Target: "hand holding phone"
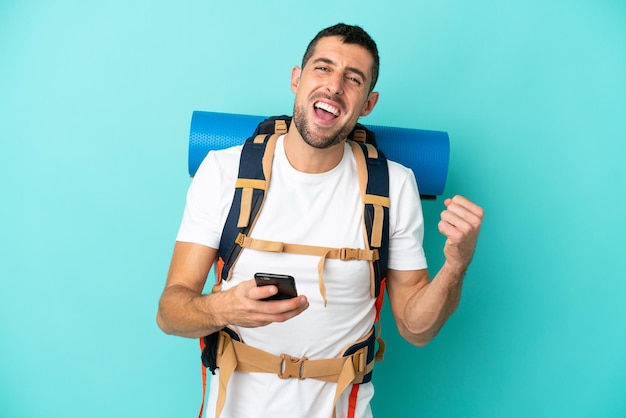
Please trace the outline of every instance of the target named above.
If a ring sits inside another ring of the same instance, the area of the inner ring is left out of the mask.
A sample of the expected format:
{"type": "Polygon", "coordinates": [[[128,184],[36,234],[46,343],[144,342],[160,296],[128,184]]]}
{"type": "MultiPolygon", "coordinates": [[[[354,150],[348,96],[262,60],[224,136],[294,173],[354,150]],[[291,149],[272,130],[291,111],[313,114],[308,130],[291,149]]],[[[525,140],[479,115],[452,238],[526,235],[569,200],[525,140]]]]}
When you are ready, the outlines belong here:
{"type": "Polygon", "coordinates": [[[256,273],[255,276],[256,286],[275,285],[278,289],[278,293],[267,298],[262,299],[263,301],[280,300],[293,298],[297,296],[297,292],[295,284],[295,280],[293,276],[280,274],[268,273],[256,273]]]}

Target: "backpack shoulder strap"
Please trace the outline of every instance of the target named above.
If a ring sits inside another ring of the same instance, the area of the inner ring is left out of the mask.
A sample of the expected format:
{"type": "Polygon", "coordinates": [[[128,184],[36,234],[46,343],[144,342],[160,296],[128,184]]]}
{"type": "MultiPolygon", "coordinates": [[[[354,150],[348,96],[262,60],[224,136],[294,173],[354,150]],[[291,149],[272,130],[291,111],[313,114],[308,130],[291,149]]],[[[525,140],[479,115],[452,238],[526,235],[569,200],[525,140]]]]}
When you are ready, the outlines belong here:
{"type": "Polygon", "coordinates": [[[356,160],[362,201],[364,205],[363,210],[363,217],[366,240],[367,249],[378,250],[379,258],[372,261],[371,269],[371,295],[377,298],[380,294],[383,282],[387,271],[389,239],[389,210],[390,206],[389,189],[389,177],[387,161],[383,153],[374,146],[368,143],[357,143],[351,140],[350,144],[356,160]]]}
{"type": "Polygon", "coordinates": [[[275,146],[278,138],[282,133],[260,134],[250,138],[243,145],[240,160],[238,177],[235,186],[235,194],[223,230],[218,251],[219,260],[218,277],[218,284],[224,279],[229,280],[232,268],[243,248],[237,242],[236,238],[241,233],[248,235],[252,228],[256,219],[260,212],[270,178],[275,146]]]}
{"type": "Polygon", "coordinates": [[[235,194],[223,229],[218,251],[218,262],[217,287],[223,279],[229,280],[233,266],[241,253],[242,247],[237,242],[237,237],[241,233],[248,235],[252,228],[262,206],[270,178],[275,146],[279,136],[286,133],[291,119],[285,116],[270,118],[259,124],[253,136],[247,139],[243,146],[240,158],[238,176],[235,186],[235,194]]]}

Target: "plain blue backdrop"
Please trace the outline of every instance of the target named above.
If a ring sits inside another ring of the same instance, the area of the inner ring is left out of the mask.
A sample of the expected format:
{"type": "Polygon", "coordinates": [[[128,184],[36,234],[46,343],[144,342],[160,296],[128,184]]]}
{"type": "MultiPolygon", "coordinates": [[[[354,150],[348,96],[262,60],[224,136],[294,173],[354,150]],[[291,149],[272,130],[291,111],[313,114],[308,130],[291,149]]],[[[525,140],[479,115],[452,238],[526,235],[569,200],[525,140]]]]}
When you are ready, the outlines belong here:
{"type": "MultiPolygon", "coordinates": [[[[388,344],[387,359],[376,367],[374,411],[377,417],[626,417],[626,308],[624,192],[626,145],[626,4],[617,0],[416,1],[270,2],[154,1],[0,0],[0,278],[0,417],[196,417],[201,398],[198,341],[163,335],[155,324],[157,302],[164,283],[187,187],[187,137],[193,109],[265,115],[291,113],[293,97],[288,84],[291,68],[299,63],[306,44],[321,28],[340,21],[363,25],[378,43],[381,53],[380,102],[364,123],[448,131],[452,143],[446,196],[463,193],[484,206],[486,217],[475,260],[468,273],[461,305],[435,341],[421,349],[400,340],[386,306],[382,330],[388,344]]],[[[441,264],[443,240],[435,227],[443,202],[425,202],[427,255],[433,274],[441,264]]]]}

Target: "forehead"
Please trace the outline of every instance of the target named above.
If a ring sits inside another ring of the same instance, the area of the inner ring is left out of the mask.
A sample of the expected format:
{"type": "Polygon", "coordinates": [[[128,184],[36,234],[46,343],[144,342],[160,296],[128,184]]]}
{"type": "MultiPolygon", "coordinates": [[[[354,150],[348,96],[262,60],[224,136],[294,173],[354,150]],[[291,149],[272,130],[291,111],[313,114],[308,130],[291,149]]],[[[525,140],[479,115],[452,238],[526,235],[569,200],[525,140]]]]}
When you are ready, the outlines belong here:
{"type": "Polygon", "coordinates": [[[311,63],[319,59],[329,60],[338,65],[357,68],[367,75],[371,75],[371,69],[373,65],[373,58],[369,51],[363,47],[357,44],[352,44],[344,43],[340,37],[334,36],[321,38],[316,45],[312,55],[307,64],[311,63]]]}

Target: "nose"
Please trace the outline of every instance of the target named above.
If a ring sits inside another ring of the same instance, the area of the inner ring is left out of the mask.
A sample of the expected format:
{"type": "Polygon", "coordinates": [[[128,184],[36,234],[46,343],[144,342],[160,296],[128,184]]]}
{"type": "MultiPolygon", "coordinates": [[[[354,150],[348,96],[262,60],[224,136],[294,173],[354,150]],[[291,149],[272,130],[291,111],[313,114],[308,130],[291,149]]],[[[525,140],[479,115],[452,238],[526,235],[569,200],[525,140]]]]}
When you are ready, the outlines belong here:
{"type": "Polygon", "coordinates": [[[329,78],[327,87],[331,95],[341,95],[343,92],[343,86],[344,80],[342,75],[338,73],[333,73],[329,78]]]}

